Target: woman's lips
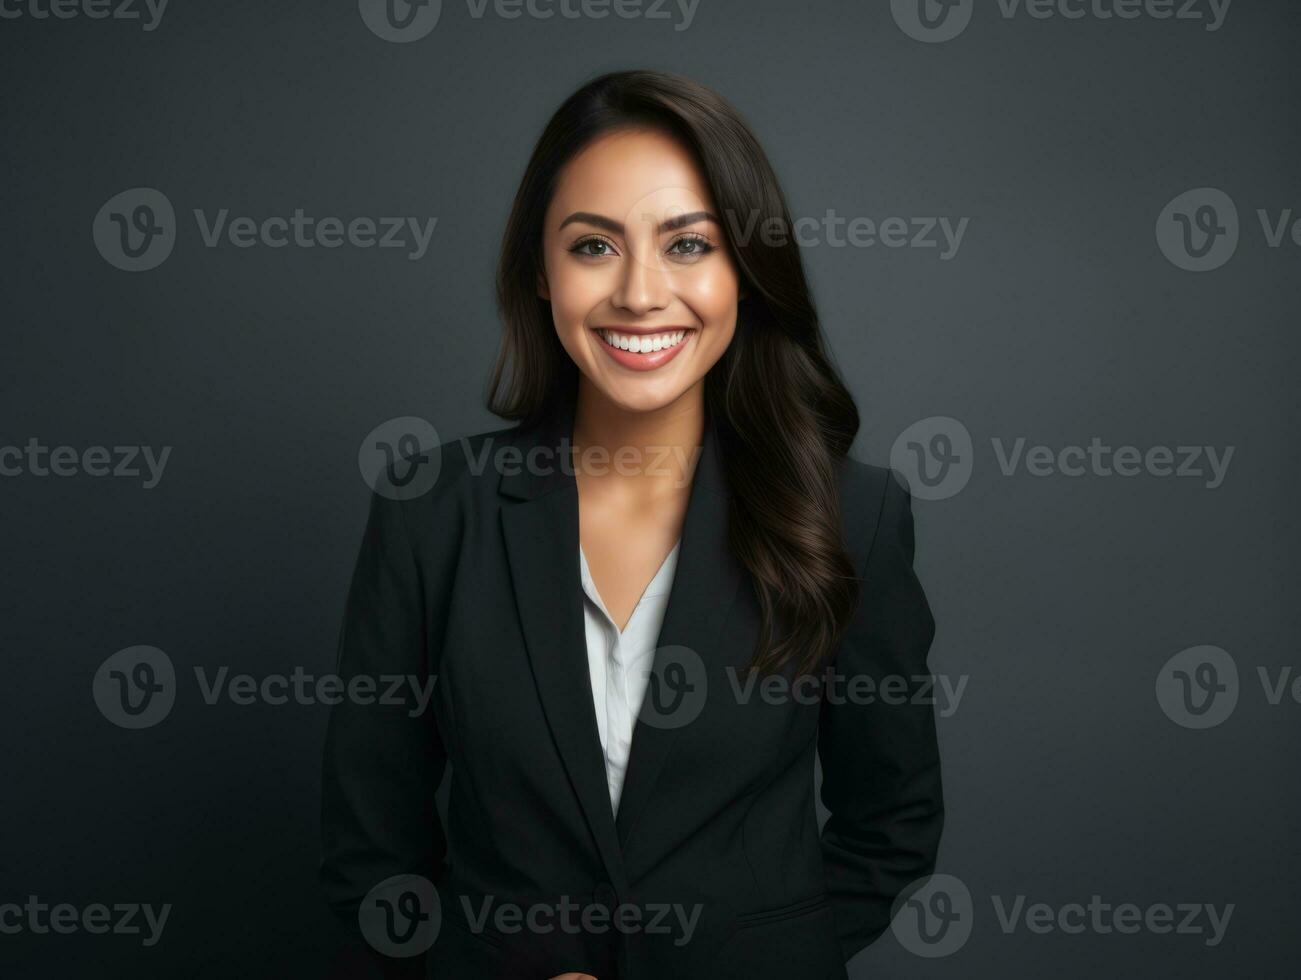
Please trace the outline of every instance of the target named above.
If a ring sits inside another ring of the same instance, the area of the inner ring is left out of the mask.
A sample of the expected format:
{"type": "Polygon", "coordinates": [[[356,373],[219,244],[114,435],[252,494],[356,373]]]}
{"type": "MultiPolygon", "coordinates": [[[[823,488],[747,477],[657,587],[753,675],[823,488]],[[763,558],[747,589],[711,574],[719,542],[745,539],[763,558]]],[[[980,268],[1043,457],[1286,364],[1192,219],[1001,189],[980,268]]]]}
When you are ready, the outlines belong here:
{"type": "Polygon", "coordinates": [[[690,340],[696,330],[687,328],[670,329],[648,333],[621,332],[613,329],[595,328],[599,344],[614,361],[627,368],[644,371],[659,368],[675,357],[690,340]]]}

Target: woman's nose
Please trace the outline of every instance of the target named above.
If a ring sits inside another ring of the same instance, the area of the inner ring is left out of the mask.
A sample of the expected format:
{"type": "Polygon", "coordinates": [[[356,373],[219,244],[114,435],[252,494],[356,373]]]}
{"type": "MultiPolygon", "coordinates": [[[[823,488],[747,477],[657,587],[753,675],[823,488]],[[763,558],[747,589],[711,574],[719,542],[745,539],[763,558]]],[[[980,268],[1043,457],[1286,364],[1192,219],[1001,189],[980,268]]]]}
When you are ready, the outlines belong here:
{"type": "Polygon", "coordinates": [[[670,271],[665,268],[652,250],[636,250],[626,259],[617,289],[612,299],[615,305],[639,315],[666,307],[671,288],[670,271]]]}

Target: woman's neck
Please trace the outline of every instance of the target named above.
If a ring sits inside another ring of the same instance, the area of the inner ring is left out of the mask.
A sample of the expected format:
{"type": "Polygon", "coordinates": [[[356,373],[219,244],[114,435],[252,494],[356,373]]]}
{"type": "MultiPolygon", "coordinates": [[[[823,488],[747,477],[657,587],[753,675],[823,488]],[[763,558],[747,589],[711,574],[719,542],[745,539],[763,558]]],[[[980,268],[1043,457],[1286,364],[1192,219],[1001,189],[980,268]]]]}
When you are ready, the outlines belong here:
{"type": "Polygon", "coordinates": [[[585,379],[581,379],[578,388],[574,420],[573,439],[576,469],[580,479],[611,479],[620,483],[622,491],[652,498],[688,487],[700,452],[705,422],[703,382],[695,385],[670,404],[651,411],[630,411],[612,402],[585,379]]]}

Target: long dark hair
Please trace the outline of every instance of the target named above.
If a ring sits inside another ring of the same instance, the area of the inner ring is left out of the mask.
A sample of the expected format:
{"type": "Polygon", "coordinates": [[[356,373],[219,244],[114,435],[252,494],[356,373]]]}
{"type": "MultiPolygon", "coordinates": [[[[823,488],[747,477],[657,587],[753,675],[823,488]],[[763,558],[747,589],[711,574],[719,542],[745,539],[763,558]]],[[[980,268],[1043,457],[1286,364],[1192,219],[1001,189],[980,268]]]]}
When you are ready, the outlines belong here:
{"type": "Polygon", "coordinates": [[[682,76],[645,70],[604,74],[578,89],[554,114],[537,142],[516,195],[503,240],[497,274],[497,303],[506,329],[489,390],[488,407],[497,415],[531,424],[575,392],[577,369],[557,339],[548,302],[536,294],[542,263],[543,220],[561,167],[596,137],[618,128],[654,126],[674,134],[694,155],[725,225],[724,234],[744,291],[733,341],[705,378],[705,403],[726,448],[722,454],[731,496],[728,536],[733,555],[750,574],[761,610],[760,640],[751,666],[765,674],[791,668],[811,674],[837,646],[858,599],[858,583],[843,541],[837,472],[859,428],[858,409],[827,355],[783,194],[763,150],[737,111],[716,93],[682,76]],[[742,229],[768,229],[763,236],[737,235],[742,229]],[[772,236],[773,218],[786,233],[772,236]]]}

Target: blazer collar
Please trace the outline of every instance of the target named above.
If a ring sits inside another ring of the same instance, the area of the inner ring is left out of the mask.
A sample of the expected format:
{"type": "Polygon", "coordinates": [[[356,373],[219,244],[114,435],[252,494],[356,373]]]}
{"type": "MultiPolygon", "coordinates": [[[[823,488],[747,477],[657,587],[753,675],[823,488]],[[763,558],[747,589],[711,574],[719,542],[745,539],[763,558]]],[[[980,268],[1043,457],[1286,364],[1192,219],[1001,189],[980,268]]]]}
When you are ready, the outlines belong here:
{"type": "MultiPolygon", "coordinates": [[[[577,486],[571,463],[574,406],[571,400],[542,418],[537,425],[511,431],[515,465],[503,468],[498,490],[506,498],[501,513],[512,583],[532,671],[551,732],[611,883],[621,892],[627,889],[624,855],[681,728],[646,722],[649,707],[645,702],[634,731],[616,825],[610,802],[588,669],[579,558],[579,520],[577,486]]],[[[717,424],[707,415],[701,451],[692,480],[676,572],[653,658],[652,681],[663,680],[675,654],[670,648],[686,648],[706,666],[717,657],[714,642],[743,578],[743,571],[730,553],[727,540],[728,496],[717,424]]]]}

